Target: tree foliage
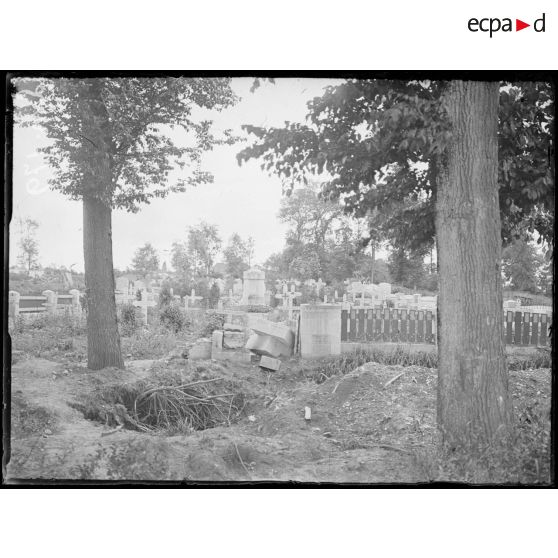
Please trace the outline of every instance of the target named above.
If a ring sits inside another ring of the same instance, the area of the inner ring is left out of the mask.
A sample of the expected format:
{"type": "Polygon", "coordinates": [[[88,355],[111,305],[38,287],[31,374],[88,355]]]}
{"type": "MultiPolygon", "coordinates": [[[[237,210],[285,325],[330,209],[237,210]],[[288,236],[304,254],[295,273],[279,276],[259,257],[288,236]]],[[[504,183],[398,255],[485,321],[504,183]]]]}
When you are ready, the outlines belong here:
{"type": "Polygon", "coordinates": [[[154,198],[166,196],[170,191],[183,191],[187,185],[196,185],[212,181],[211,174],[200,170],[201,154],[219,144],[235,142],[232,133],[227,130],[218,138],[212,130],[212,121],[199,117],[204,109],[221,110],[232,105],[236,100],[228,78],[89,78],[23,79],[15,80],[19,121],[23,126],[41,126],[51,142],[41,150],[48,164],[55,174],[49,185],[72,199],[80,199],[84,195],[95,197],[112,207],[134,212],[154,198]],[[188,135],[189,145],[177,145],[171,131],[181,127],[188,135]],[[184,170],[174,182],[168,182],[173,169],[184,170]],[[99,177],[104,169],[109,180],[100,182],[99,177]]]}
{"type": "Polygon", "coordinates": [[[219,235],[217,226],[202,221],[199,225],[188,228],[187,247],[187,253],[191,263],[195,276],[202,277],[206,277],[210,276],[215,260],[216,255],[220,252],[222,241],[219,235]]]}
{"type": "Polygon", "coordinates": [[[522,239],[518,239],[505,248],[502,254],[504,277],[511,283],[511,287],[516,290],[525,291],[536,293],[538,289],[538,279],[539,271],[543,263],[543,257],[537,253],[534,246],[530,243],[522,239]]]}
{"type": "Polygon", "coordinates": [[[226,272],[235,278],[243,278],[243,272],[248,269],[250,265],[251,253],[254,249],[250,245],[250,238],[247,242],[243,240],[238,233],[233,233],[229,239],[228,243],[223,252],[223,254],[226,266],[226,272]]]}
{"type": "Polygon", "coordinates": [[[423,287],[426,281],[426,273],[424,263],[424,254],[418,253],[411,253],[403,248],[394,248],[391,252],[388,258],[388,267],[390,276],[393,282],[399,285],[402,285],[408,288],[423,287]]]}
{"type": "MultiPolygon", "coordinates": [[[[255,135],[256,141],[237,155],[239,163],[255,158],[260,160],[264,169],[281,177],[287,190],[318,175],[323,181],[325,198],[342,200],[346,211],[358,217],[370,216],[375,211],[374,225],[368,237],[373,238],[379,234],[395,246],[415,250],[430,246],[435,237],[434,212],[439,175],[451,134],[446,113],[440,101],[444,83],[435,81],[369,80],[350,79],[340,85],[327,87],[323,95],[308,102],[307,123],[286,123],[283,128],[265,128],[248,125],[243,128],[255,135]]],[[[499,177],[503,240],[507,243],[523,231],[540,233],[542,239],[551,243],[554,217],[553,160],[553,127],[552,92],[550,84],[534,82],[502,84],[500,95],[499,128],[499,177]]]]}
{"type": "Polygon", "coordinates": [[[133,257],[132,266],[135,271],[142,276],[145,277],[149,274],[158,271],[159,267],[159,257],[155,248],[148,241],[145,245],[137,249],[133,257]]]}
{"type": "Polygon", "coordinates": [[[41,126],[50,142],[41,150],[54,175],[49,184],[70,198],[83,201],[84,253],[88,307],[87,317],[88,351],[88,366],[94,370],[110,366],[124,368],[120,345],[114,290],[111,229],[111,209],[119,208],[134,212],[143,204],[165,196],[170,192],[184,190],[186,185],[202,184],[212,180],[212,176],[201,169],[201,154],[217,145],[234,143],[235,139],[229,130],[215,136],[211,121],[204,118],[206,110],[222,110],[236,101],[228,78],[112,78],[59,78],[17,79],[13,81],[17,93],[14,104],[18,121],[22,126],[41,126]]]}
{"type": "Polygon", "coordinates": [[[39,226],[38,222],[28,217],[26,219],[20,218],[18,222],[20,235],[19,244],[20,252],[18,258],[19,262],[26,270],[28,276],[32,270],[38,269],[38,263],[39,247],[36,235],[39,226]]]}
{"type": "Polygon", "coordinates": [[[319,197],[319,185],[314,183],[306,187],[293,190],[290,195],[282,199],[278,216],[280,220],[290,226],[288,237],[293,243],[313,244],[318,250],[322,250],[335,222],[342,215],[343,207],[338,203],[319,197]]]}

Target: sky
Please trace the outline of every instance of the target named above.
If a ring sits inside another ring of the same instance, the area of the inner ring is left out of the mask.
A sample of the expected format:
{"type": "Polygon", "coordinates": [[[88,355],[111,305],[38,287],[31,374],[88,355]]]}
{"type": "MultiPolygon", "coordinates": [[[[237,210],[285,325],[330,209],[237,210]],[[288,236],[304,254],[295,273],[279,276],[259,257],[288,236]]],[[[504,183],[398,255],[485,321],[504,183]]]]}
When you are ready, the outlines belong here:
{"type": "MultiPolygon", "coordinates": [[[[173,194],[143,206],[139,213],[133,214],[120,210],[113,211],[113,255],[115,268],[122,269],[130,267],[135,249],[149,242],[158,250],[161,261],[170,265],[170,251],[173,241],[186,239],[186,228],[202,221],[217,225],[225,245],[232,233],[237,232],[243,238],[253,237],[255,242],[254,264],[261,264],[273,253],[282,250],[287,227],[277,219],[282,193],[281,180],[261,170],[258,162],[253,160],[239,167],[235,156],[246,144],[237,144],[232,146],[219,146],[204,156],[202,168],[214,174],[214,184],[188,188],[186,192],[173,194]]],[[[14,131],[13,178],[13,213],[10,244],[10,265],[16,265],[18,228],[15,222],[18,217],[35,219],[38,223],[39,263],[43,266],[51,265],[71,267],[76,271],[83,271],[82,207],[80,202],[68,200],[65,196],[49,188],[47,181],[53,175],[37,150],[48,141],[39,129],[15,127],[14,131]]],[[[307,112],[306,103],[315,96],[321,95],[325,86],[339,82],[335,80],[307,78],[279,78],[274,84],[265,83],[253,93],[249,92],[253,78],[234,78],[231,85],[241,101],[232,108],[213,113],[214,129],[219,130],[230,128],[241,135],[241,125],[282,126],[285,121],[303,122],[307,112]]]]}

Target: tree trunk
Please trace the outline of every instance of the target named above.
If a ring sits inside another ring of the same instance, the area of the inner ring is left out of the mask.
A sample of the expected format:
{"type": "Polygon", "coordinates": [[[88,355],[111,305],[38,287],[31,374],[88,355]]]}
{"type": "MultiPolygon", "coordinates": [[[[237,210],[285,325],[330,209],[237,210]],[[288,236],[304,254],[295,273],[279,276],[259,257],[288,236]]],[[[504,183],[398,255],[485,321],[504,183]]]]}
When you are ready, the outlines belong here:
{"type": "Polygon", "coordinates": [[[115,297],[115,284],[113,268],[111,218],[111,209],[97,198],[83,196],[83,226],[87,315],[88,369],[95,370],[110,367],[124,368],[120,344],[120,338],[118,330],[115,297]]]}
{"type": "Polygon", "coordinates": [[[503,335],[503,301],[500,275],[501,229],[498,198],[497,169],[497,128],[499,83],[454,81],[450,84],[444,98],[452,128],[452,137],[440,176],[436,207],[436,221],[439,267],[440,336],[438,378],[438,425],[445,441],[453,447],[473,448],[492,441],[497,433],[506,433],[511,414],[503,335]]]}

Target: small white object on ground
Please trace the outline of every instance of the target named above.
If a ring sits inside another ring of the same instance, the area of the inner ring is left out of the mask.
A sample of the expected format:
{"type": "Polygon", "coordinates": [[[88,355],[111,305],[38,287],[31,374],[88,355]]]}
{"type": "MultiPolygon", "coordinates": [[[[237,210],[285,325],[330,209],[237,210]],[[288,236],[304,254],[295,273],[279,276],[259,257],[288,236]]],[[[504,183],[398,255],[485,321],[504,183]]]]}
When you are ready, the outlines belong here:
{"type": "Polygon", "coordinates": [[[310,421],[311,419],[311,408],[307,406],[306,408],[305,406],[305,420],[310,421]]]}

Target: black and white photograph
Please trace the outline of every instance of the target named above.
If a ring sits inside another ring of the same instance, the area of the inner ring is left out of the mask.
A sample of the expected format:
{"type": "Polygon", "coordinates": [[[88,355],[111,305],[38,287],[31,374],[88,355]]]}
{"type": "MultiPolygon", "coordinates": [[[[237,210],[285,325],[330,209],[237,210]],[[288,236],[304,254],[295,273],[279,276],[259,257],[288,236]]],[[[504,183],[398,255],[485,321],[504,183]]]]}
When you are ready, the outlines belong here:
{"type": "Polygon", "coordinates": [[[551,445],[555,172],[555,76],[549,73],[328,72],[17,72],[6,74],[9,164],[5,313],[7,353],[4,369],[4,482],[123,483],[325,483],[371,485],[551,486],[554,482],[551,445]]]}

